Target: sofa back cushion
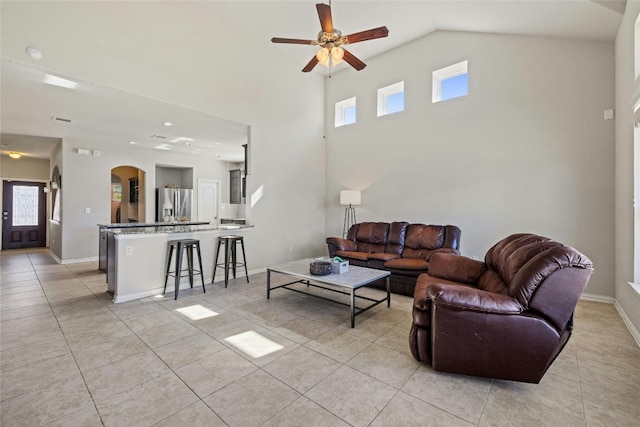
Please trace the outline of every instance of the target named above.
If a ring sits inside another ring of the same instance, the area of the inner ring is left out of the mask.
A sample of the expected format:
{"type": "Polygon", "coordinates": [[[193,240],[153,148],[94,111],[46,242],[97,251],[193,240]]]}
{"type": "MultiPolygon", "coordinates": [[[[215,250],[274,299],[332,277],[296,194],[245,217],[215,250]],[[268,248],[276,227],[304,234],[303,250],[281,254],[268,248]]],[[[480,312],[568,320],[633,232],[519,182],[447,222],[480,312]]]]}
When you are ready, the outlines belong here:
{"type": "Polygon", "coordinates": [[[388,239],[386,247],[384,252],[394,254],[401,255],[405,243],[407,227],[409,226],[409,222],[392,222],[390,225],[388,239]]]}
{"type": "Polygon", "coordinates": [[[389,233],[390,224],[382,222],[365,222],[360,223],[355,234],[355,239],[357,246],[357,250],[360,252],[370,253],[375,252],[384,252],[386,247],[389,233]]]}
{"type": "Polygon", "coordinates": [[[404,249],[402,253],[402,258],[427,258],[433,250],[444,247],[446,233],[445,226],[418,224],[410,224],[407,228],[404,249]]]}

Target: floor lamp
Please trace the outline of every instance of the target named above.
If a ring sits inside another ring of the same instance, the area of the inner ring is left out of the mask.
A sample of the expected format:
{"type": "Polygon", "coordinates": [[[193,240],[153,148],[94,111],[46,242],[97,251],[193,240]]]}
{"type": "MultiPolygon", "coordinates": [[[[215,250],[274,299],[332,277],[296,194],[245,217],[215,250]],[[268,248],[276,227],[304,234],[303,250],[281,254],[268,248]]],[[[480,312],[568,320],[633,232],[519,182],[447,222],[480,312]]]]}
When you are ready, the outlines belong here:
{"type": "Polygon", "coordinates": [[[340,193],[340,204],[347,207],[345,208],[345,212],[343,230],[343,237],[346,238],[348,232],[352,225],[356,223],[356,218],[354,206],[361,204],[361,192],[356,190],[342,190],[340,193]]]}

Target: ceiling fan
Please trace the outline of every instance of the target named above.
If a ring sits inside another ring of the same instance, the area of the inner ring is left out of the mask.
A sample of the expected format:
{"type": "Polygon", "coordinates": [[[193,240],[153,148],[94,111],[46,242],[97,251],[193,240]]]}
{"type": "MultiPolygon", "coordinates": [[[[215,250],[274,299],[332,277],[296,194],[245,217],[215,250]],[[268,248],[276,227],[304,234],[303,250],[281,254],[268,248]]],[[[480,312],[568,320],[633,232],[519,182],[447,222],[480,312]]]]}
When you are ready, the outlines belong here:
{"type": "Polygon", "coordinates": [[[333,27],[331,10],[331,6],[320,2],[316,6],[321,25],[321,31],[318,33],[317,40],[307,40],[275,37],[270,40],[274,43],[280,43],[314,45],[321,46],[316,54],[302,70],[302,72],[309,72],[319,63],[325,66],[334,66],[344,61],[359,71],[365,68],[367,65],[341,46],[345,45],[388,36],[388,29],[384,26],[371,29],[351,34],[343,37],[341,31],[333,27]]]}

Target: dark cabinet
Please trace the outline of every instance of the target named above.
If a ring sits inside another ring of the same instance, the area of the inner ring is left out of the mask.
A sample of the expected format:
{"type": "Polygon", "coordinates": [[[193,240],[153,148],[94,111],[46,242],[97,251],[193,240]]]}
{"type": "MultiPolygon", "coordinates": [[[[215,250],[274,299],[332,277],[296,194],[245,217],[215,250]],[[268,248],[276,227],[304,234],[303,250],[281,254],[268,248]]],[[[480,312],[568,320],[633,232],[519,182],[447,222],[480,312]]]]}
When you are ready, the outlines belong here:
{"type": "Polygon", "coordinates": [[[137,177],[134,177],[129,179],[129,202],[132,203],[138,203],[139,199],[139,181],[137,177]]]}
{"type": "Polygon", "coordinates": [[[239,168],[234,170],[230,170],[230,204],[241,204],[243,195],[242,188],[242,180],[243,182],[242,172],[239,168]]]}

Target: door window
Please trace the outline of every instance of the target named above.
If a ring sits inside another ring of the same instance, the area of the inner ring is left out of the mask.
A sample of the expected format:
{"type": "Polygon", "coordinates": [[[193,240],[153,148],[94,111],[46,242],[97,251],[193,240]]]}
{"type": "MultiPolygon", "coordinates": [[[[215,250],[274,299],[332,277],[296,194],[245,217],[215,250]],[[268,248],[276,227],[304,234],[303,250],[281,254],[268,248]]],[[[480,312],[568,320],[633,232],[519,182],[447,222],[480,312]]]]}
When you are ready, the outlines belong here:
{"type": "Polygon", "coordinates": [[[39,187],[35,186],[21,186],[17,185],[13,187],[13,226],[29,226],[38,225],[38,203],[39,195],[38,193],[39,187]]]}

